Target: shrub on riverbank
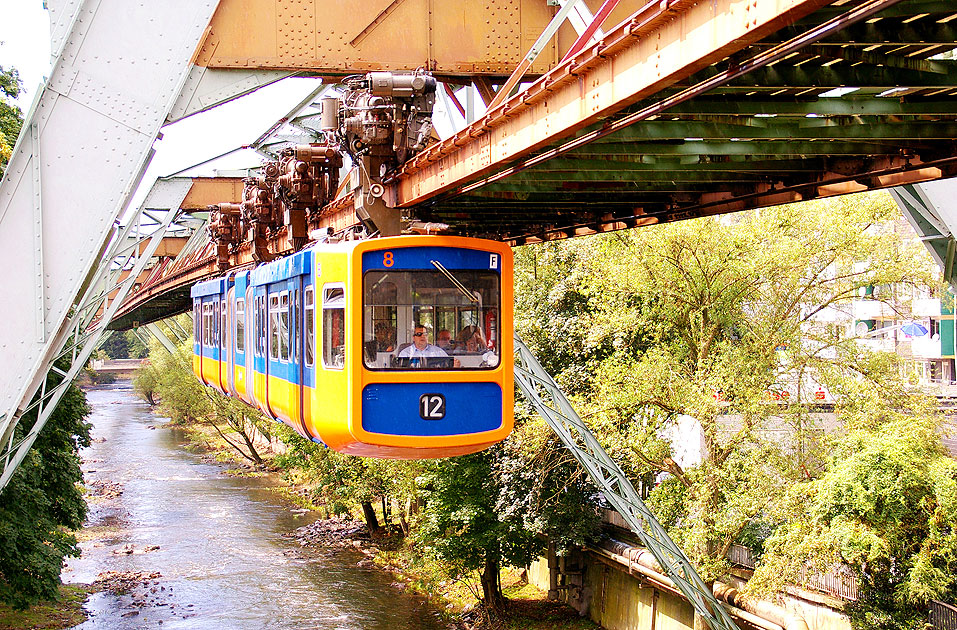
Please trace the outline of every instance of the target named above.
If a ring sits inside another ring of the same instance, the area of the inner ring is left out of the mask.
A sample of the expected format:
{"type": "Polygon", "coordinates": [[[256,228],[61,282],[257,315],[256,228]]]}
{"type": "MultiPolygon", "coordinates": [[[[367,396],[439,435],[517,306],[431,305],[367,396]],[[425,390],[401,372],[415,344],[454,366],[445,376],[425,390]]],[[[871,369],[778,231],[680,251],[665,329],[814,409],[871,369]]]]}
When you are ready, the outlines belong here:
{"type": "Polygon", "coordinates": [[[84,603],[89,594],[88,587],[80,585],[62,585],[59,589],[59,595],[55,601],[48,601],[35,604],[24,610],[17,610],[7,605],[0,604],[0,628],[7,630],[56,630],[72,628],[82,623],[87,619],[87,615],[83,608],[84,603]]]}

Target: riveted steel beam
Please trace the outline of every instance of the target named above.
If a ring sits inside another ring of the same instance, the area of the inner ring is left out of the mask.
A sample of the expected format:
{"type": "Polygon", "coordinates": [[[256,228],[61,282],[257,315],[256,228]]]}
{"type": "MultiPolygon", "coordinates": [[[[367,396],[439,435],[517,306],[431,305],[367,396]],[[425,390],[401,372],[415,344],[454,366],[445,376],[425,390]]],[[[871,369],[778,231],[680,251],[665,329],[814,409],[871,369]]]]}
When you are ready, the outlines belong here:
{"type": "Polygon", "coordinates": [[[824,0],[776,0],[758,3],[735,0],[716,0],[706,3],[663,2],[642,10],[605,38],[605,48],[595,47],[560,66],[465,130],[419,154],[401,170],[392,191],[397,206],[412,206],[495,170],[673,84],[824,5],[824,0]]]}
{"type": "MultiPolygon", "coordinates": [[[[795,156],[861,155],[896,153],[901,148],[899,143],[888,141],[871,141],[864,139],[857,142],[850,142],[838,140],[806,141],[768,140],[734,141],[728,140],[707,142],[700,140],[686,140],[667,142],[607,142],[579,147],[567,154],[573,156],[594,156],[643,155],[682,156],[699,155],[726,156],[744,155],[765,156],[779,156],[783,154],[795,156]]],[[[910,146],[920,146],[921,143],[915,143],[910,146]]],[[[931,149],[931,144],[927,143],[926,148],[931,149]]]]}
{"type": "Polygon", "coordinates": [[[846,116],[859,115],[907,116],[948,115],[957,116],[957,98],[923,99],[883,97],[866,97],[844,96],[840,98],[816,98],[802,99],[791,97],[772,99],[749,98],[745,100],[728,96],[698,97],[668,109],[667,115],[693,116],[708,115],[738,115],[748,117],[756,115],[783,117],[796,116],[805,117],[810,114],[822,116],[842,115],[846,116]]]}
{"type": "MultiPolygon", "coordinates": [[[[221,69],[302,71],[313,75],[334,77],[360,72],[383,70],[413,70],[422,66],[439,75],[508,75],[522,58],[526,50],[551,19],[554,9],[541,0],[521,0],[477,3],[466,0],[383,0],[331,5],[323,0],[221,0],[193,62],[198,67],[221,69]]],[[[560,59],[559,50],[566,50],[575,41],[575,33],[568,27],[559,32],[559,40],[549,45],[531,69],[536,74],[547,70],[560,59]]]]}
{"type": "MultiPolygon", "coordinates": [[[[957,122],[911,122],[907,124],[897,124],[878,117],[861,117],[856,120],[844,120],[832,118],[818,118],[798,119],[801,123],[793,123],[794,119],[774,118],[747,119],[747,124],[725,124],[691,121],[644,121],[631,126],[607,138],[609,142],[661,140],[678,140],[693,138],[723,140],[728,138],[749,139],[826,140],[849,140],[858,139],[870,141],[889,140],[899,140],[948,139],[957,137],[957,122]]],[[[605,139],[598,139],[594,143],[601,144],[605,139]]]]}
{"type": "Polygon", "coordinates": [[[28,113],[24,128],[0,185],[0,265],[6,270],[4,292],[27,304],[39,304],[39,308],[9,308],[0,313],[0,429],[4,433],[44,380],[49,366],[71,333],[68,319],[109,241],[116,218],[123,212],[152,154],[153,143],[186,78],[190,60],[216,7],[216,0],[171,0],[161,3],[83,0],[59,6],[53,29],[58,48],[52,73],[28,113]],[[42,331],[37,331],[37,313],[42,317],[42,331]],[[34,262],[35,254],[42,258],[41,265],[34,262]]]}
{"type": "MultiPolygon", "coordinates": [[[[950,72],[925,72],[893,67],[835,65],[823,66],[818,63],[808,63],[797,67],[778,64],[772,67],[757,69],[728,82],[721,88],[722,92],[747,90],[772,91],[783,88],[797,90],[813,88],[826,89],[851,86],[860,88],[883,89],[904,86],[913,89],[951,87],[957,88],[957,62],[950,61],[945,65],[950,68],[950,72]]],[[[695,78],[703,78],[718,74],[714,70],[708,69],[698,74],[695,78]]]]}

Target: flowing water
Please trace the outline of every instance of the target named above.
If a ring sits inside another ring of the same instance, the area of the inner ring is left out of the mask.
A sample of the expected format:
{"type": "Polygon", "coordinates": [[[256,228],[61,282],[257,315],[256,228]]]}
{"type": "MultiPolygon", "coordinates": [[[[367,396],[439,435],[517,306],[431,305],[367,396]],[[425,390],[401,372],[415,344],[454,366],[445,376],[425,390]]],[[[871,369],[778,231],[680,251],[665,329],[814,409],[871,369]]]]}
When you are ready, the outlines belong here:
{"type": "Polygon", "coordinates": [[[92,595],[86,606],[91,615],[78,629],[248,629],[437,630],[445,627],[425,602],[395,587],[387,574],[364,566],[358,553],[302,554],[297,541],[281,536],[311,522],[315,516],[299,514],[281,499],[266,480],[227,476],[223,469],[184,449],[182,433],[160,427],[164,421],[133,396],[128,384],[88,392],[94,443],[83,452],[86,485],[99,495],[91,503],[82,556],[69,562],[63,573],[63,581],[89,583],[106,571],[160,574],[124,594],[102,592],[92,595]]]}

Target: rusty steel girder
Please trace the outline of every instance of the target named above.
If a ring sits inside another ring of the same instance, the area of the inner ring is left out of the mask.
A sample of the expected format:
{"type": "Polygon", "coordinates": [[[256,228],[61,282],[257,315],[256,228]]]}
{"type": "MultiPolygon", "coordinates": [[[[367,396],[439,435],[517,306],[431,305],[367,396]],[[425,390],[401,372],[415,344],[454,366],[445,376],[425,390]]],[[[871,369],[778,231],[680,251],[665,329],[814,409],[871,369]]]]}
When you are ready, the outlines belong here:
{"type": "MultiPolygon", "coordinates": [[[[304,71],[322,76],[336,76],[369,71],[425,68],[443,75],[468,76],[475,74],[508,76],[557,10],[542,0],[488,0],[480,3],[469,0],[366,0],[362,2],[345,3],[320,0],[221,0],[193,61],[198,66],[214,69],[275,69],[304,71]]],[[[532,67],[534,73],[544,72],[554,65],[577,38],[572,27],[565,25],[532,67]]]]}
{"type": "Polygon", "coordinates": [[[388,197],[395,206],[404,208],[422,204],[440,194],[462,188],[478,178],[505,168],[512,162],[603,119],[648,96],[656,93],[828,4],[832,0],[763,0],[759,3],[734,0],[715,0],[705,3],[686,0],[665,0],[646,4],[596,45],[584,50],[540,78],[527,89],[487,112],[485,116],[455,135],[425,149],[401,167],[392,179],[388,197]]]}

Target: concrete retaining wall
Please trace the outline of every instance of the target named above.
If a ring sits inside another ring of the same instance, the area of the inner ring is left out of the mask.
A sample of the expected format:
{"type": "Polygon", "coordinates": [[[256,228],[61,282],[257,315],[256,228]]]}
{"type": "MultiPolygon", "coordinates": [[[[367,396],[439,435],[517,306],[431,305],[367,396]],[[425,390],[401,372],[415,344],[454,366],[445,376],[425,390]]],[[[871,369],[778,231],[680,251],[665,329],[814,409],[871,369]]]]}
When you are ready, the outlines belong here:
{"type": "MultiPolygon", "coordinates": [[[[591,556],[585,556],[582,585],[567,584],[559,592],[560,598],[582,610],[580,602],[586,604],[584,611],[592,620],[608,630],[689,630],[693,629],[694,613],[692,606],[681,598],[641,583],[638,579],[591,556]]],[[[532,564],[528,574],[531,582],[544,590],[549,590],[549,573],[547,560],[542,558],[532,564]]]]}
{"type": "MultiPolygon", "coordinates": [[[[559,597],[608,630],[694,630],[694,611],[692,606],[678,595],[654,587],[627,573],[626,568],[590,552],[583,552],[563,561],[560,582],[559,597]]],[[[777,604],[802,617],[807,623],[809,630],[852,630],[845,615],[822,602],[828,598],[822,596],[820,601],[812,601],[791,595],[784,595],[777,604]]],[[[549,590],[549,571],[547,559],[541,558],[532,564],[528,572],[529,581],[545,591],[549,590]]],[[[743,587],[743,583],[737,580],[735,586],[743,587]]]]}

